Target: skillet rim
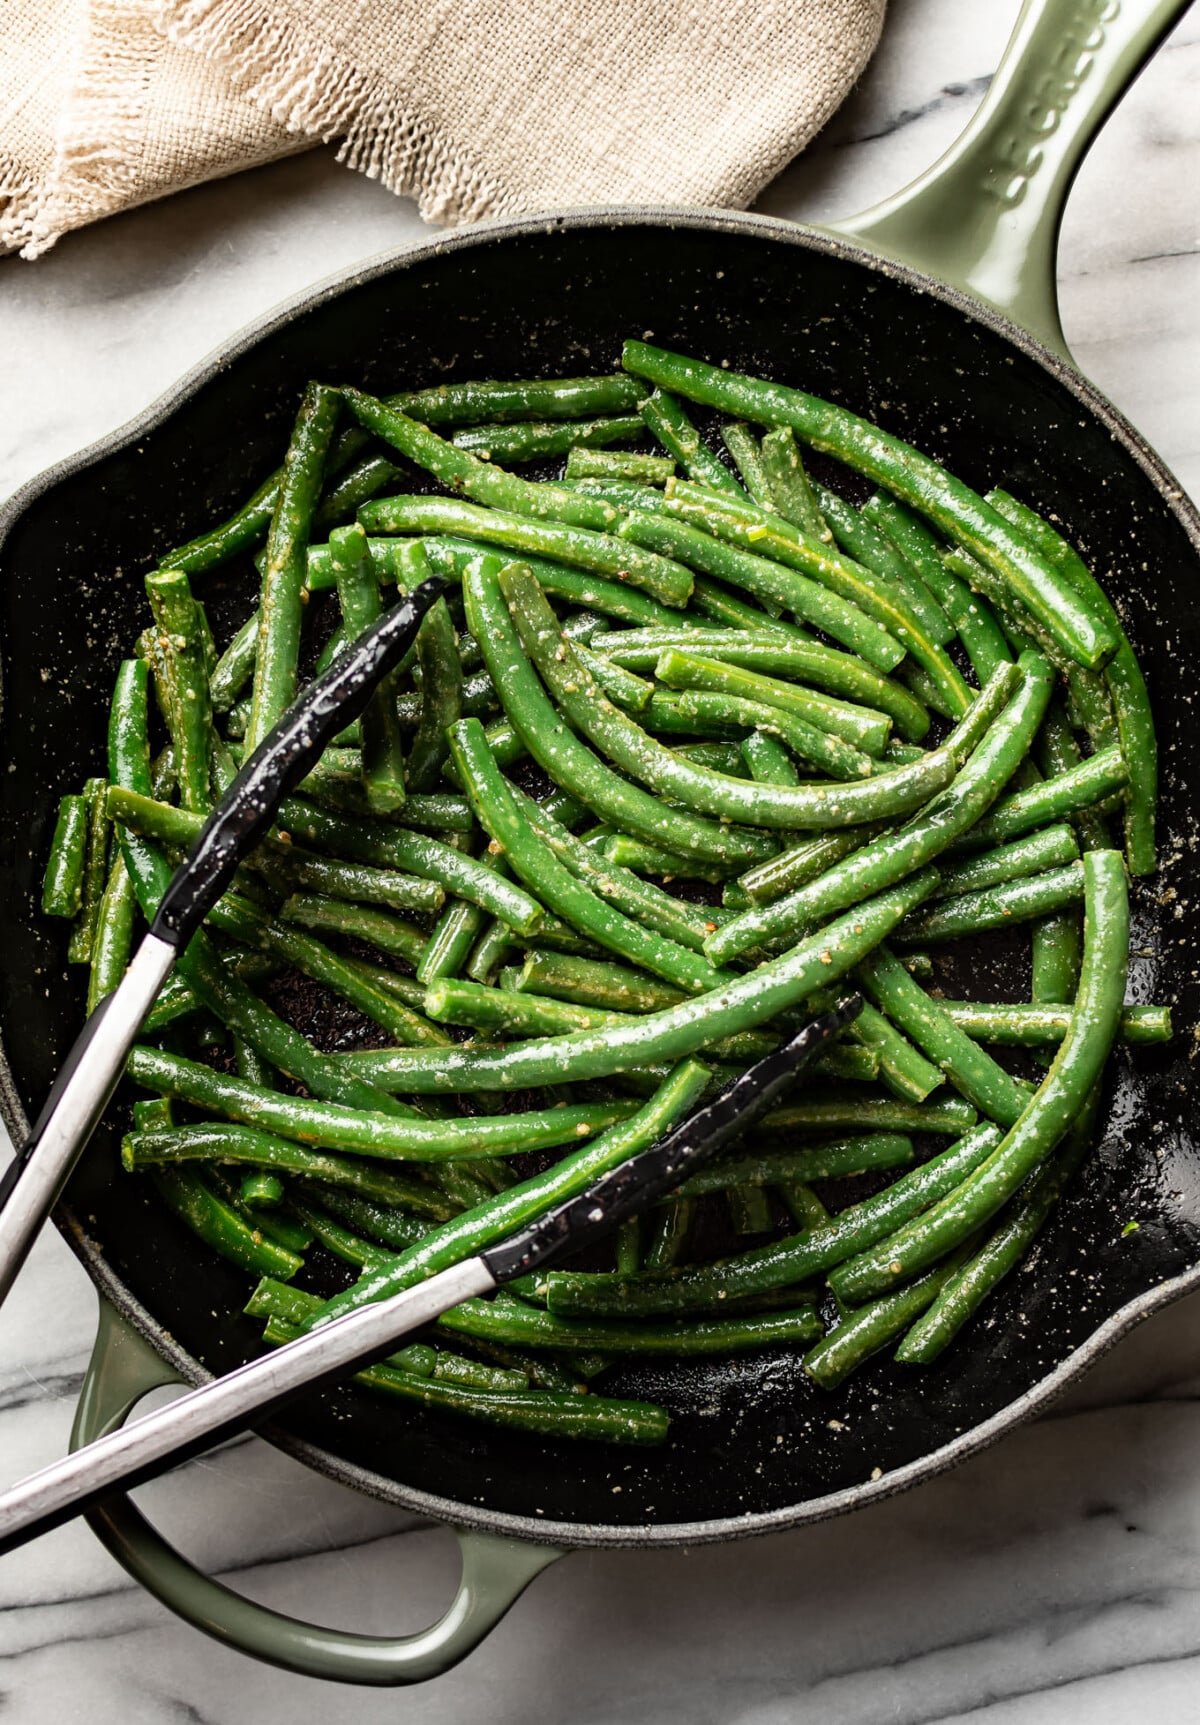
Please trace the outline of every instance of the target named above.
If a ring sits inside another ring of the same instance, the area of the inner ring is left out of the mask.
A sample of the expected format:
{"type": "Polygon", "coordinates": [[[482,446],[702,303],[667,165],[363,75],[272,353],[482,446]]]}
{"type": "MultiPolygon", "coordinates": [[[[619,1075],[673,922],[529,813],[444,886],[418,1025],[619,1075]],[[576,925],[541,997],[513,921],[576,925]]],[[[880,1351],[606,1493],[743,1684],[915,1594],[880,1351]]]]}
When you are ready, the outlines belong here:
{"type": "MultiPolygon", "coordinates": [[[[156,429],[217,373],[276,330],[346,291],[413,264],[515,238],[587,228],[697,229],[781,241],[864,267],[944,304],[999,335],[1046,371],[1111,434],[1146,476],[1200,556],[1200,513],[1161,459],[1121,413],[1078,369],[993,307],[929,275],[825,229],[763,215],[691,206],[619,206],[575,209],[477,224],[466,231],[391,248],[317,282],[269,310],[203,357],[135,417],[25,482],[0,508],[0,550],[27,508],[51,489],[156,429]]],[[[1038,1383],[982,1423],[885,1476],[780,1509],[700,1521],[634,1526],[554,1521],[499,1512],[400,1485],[269,1424],[260,1433],[287,1454],[351,1489],[452,1525],[564,1548],[673,1546],[715,1543],[823,1522],[931,1480],[984,1449],[1046,1408],[1113,1346],[1152,1314],[1200,1287],[1200,1261],[1127,1302],[1038,1383]]],[[[212,1377],[169,1336],[117,1276],[78,1215],[60,1203],[52,1218],[99,1292],[187,1385],[198,1385],[212,1377]]],[[[28,1125],[0,1042],[0,1115],[15,1143],[26,1134],[28,1125]]],[[[0,709],[5,697],[0,666],[0,709]]]]}

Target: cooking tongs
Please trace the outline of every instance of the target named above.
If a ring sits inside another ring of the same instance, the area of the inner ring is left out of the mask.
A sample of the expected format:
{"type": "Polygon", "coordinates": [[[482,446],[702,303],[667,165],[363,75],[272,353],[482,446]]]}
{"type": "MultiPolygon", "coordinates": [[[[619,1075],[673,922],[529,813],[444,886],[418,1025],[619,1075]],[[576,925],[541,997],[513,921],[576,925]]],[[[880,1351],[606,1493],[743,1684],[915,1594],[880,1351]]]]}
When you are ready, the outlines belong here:
{"type": "MultiPolygon", "coordinates": [[[[33,1474],[0,1497],[0,1554],[66,1521],[111,1494],[155,1476],[261,1419],[289,1400],[391,1352],[402,1337],[429,1324],[465,1299],[484,1295],[602,1235],[670,1190],[773,1104],[833,1036],[858,1013],[861,1001],[851,996],[808,1024],[650,1148],[601,1177],[590,1189],[550,1210],[524,1229],[403,1292],[329,1322],[33,1474]]],[[[180,953],[234,877],[235,869],[269,829],[281,801],[315,766],[329,742],[362,711],[376,686],[410,648],[425,614],[446,589],[443,580],[431,578],[398,603],[308,687],[247,761],[173,877],[119,987],[95,1009],[63,1064],[37,1123],[0,1182],[0,1302],[6,1294],[113,1093],[141,1025],[180,953]]]]}

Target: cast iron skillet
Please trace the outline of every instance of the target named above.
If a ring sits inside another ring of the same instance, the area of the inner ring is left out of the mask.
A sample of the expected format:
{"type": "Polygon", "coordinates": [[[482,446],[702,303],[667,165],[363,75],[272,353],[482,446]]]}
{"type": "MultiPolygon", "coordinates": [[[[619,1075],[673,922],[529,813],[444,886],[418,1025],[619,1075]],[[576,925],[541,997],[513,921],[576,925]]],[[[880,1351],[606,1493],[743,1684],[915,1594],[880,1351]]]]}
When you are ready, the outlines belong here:
{"type": "MultiPolygon", "coordinates": [[[[273,463],[307,377],[383,390],[455,377],[604,370],[630,333],[831,395],[909,439],[981,489],[998,482],[1063,522],[1120,603],[1154,691],[1163,757],[1164,872],[1137,887],[1133,997],[1173,1002],[1182,1032],[1173,1050],[1116,1061],[1102,1143],[1047,1231],[1033,1267],[1012,1282],[934,1371],[907,1373],[881,1360],[832,1397],[813,1390],[788,1352],[725,1363],[642,1363],[613,1387],[663,1400],[674,1413],[671,1443],[648,1453],[549,1443],[403,1412],[349,1391],[306,1404],[272,1435],[332,1477],[468,1529],[461,1593],[438,1627],[406,1641],[374,1641],[296,1624],[240,1600],[193,1571],[124,1503],[95,1519],[102,1538],[155,1593],[210,1632],[295,1670],[369,1683],[412,1682],[460,1659],[560,1546],[709,1541],[821,1519],[931,1475],[1027,1417],[1135,1321],[1200,1282],[1200,1207],[1190,1029],[1200,1018],[1191,905],[1200,865],[1188,847],[1198,808],[1182,773],[1193,709],[1185,698],[1200,650],[1195,598],[1200,520],[1137,434],[1070,367],[1053,303],[1053,252],[1062,199],[1090,134],[1181,9],[1180,0],[1030,0],[989,99],[964,139],[923,183],[834,237],[759,218],[693,211],[590,212],[497,226],[385,257],[317,290],[240,337],[132,426],[27,487],[0,521],[0,600],[5,686],[0,901],[6,960],[0,991],[5,1116],[15,1136],[41,1099],[82,1015],[79,977],[67,974],[60,931],[37,915],[38,881],[59,793],[102,765],[104,717],[115,664],[142,624],[142,574],[158,553],[223,515],[273,463]],[[920,253],[960,288],[943,286],[905,261],[920,253]]],[[[256,1328],[237,1316],[248,1288],[116,1169],[114,1131],[97,1137],[57,1219],[108,1302],[76,1435],[117,1422],[150,1383],[227,1370],[257,1348],[256,1328]]],[[[995,984],[1018,995],[1028,982],[1010,956],[979,953],[995,984]]],[[[238,621],[245,609],[239,572],[205,588],[238,621]]]]}

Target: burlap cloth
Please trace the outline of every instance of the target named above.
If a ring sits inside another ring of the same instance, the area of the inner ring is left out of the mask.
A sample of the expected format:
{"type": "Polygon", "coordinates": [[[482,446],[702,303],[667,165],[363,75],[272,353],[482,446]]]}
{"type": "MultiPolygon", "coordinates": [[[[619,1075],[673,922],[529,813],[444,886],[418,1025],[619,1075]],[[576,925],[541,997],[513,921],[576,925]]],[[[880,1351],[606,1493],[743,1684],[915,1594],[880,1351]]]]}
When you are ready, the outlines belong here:
{"type": "Polygon", "coordinates": [[[183,187],[335,138],[346,164],[417,200],[422,216],[443,224],[582,203],[663,201],[744,207],[827,120],[860,72],[879,37],[885,0],[2,0],[0,7],[0,248],[35,257],[71,228],[183,187]]]}

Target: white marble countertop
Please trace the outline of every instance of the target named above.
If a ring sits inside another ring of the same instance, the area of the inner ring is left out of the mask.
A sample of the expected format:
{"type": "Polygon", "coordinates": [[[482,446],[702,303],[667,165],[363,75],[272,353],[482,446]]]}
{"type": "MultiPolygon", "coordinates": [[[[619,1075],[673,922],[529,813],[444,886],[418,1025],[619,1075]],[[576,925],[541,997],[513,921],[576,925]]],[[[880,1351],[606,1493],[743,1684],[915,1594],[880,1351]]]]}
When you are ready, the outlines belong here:
{"type": "MultiPolygon", "coordinates": [[[[82,1527],[66,1528],[0,1564],[0,1711],[9,1725],[285,1724],[319,1710],[329,1720],[598,1725],[771,1725],[817,1717],[837,1725],[891,1725],[985,1717],[991,1725],[1099,1725],[1200,1720],[1200,1299],[1156,1317],[1111,1354],[1056,1413],[951,1475],[894,1501],[817,1529],[695,1552],[578,1554],[541,1577],[487,1643],[458,1671],[400,1697],[326,1686],[258,1667],[179,1624],[139,1592],[82,1527]]],[[[6,409],[0,421],[0,494],[126,419],[241,324],[317,278],[423,231],[412,209],[317,152],[180,196],[70,237],[39,263],[0,262],[6,409]]],[[[1193,9],[1112,121],[1081,174],[1064,227],[1061,259],[1064,326],[1080,365],[1120,404],[1194,495],[1200,492],[1200,203],[1200,14],[1193,9]]],[[[260,1443],[247,1442],[144,1494],[163,1526],[194,1557],[262,1601],[379,1633],[418,1628],[442,1606],[453,1582],[451,1539],[314,1477],[260,1443]]],[[[870,203],[931,161],[965,121],[999,56],[1017,0],[893,0],[885,40],[861,87],[825,135],[762,199],[770,213],[819,220],[870,203]]],[[[12,1480],[63,1451],[94,1324],[95,1294],[62,1242],[46,1236],[0,1319],[0,1476],[12,1480]]]]}

